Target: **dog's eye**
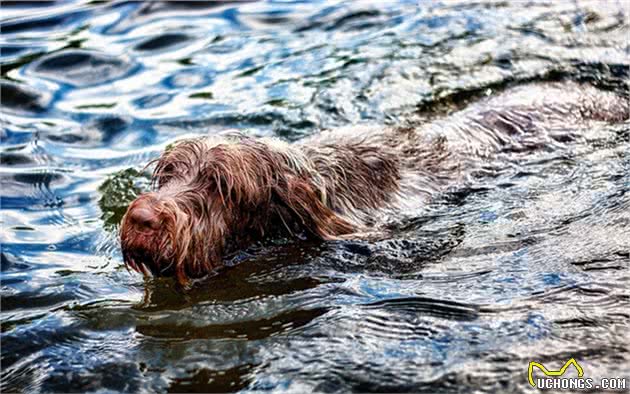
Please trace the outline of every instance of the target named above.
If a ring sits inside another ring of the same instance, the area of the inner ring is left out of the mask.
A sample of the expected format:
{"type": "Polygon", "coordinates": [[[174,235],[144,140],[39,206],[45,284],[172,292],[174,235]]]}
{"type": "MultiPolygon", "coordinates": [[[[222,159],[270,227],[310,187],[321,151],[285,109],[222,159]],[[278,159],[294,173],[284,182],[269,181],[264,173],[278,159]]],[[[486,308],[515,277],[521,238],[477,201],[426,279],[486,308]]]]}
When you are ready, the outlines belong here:
{"type": "Polygon", "coordinates": [[[160,188],[175,179],[183,179],[189,174],[191,167],[190,163],[182,160],[174,160],[168,156],[165,158],[160,159],[153,173],[153,183],[157,185],[160,188]]]}
{"type": "Polygon", "coordinates": [[[158,163],[154,171],[153,176],[153,183],[159,188],[163,187],[167,183],[176,176],[175,170],[175,166],[171,164],[158,163]]]}

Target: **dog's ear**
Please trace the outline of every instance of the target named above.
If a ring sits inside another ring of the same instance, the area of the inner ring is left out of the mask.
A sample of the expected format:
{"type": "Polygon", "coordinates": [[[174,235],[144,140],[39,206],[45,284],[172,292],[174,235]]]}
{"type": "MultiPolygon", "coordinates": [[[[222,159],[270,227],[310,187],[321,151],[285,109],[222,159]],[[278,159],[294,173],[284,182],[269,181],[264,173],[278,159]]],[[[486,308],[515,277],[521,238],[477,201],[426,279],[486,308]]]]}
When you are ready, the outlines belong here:
{"type": "Polygon", "coordinates": [[[303,225],[305,229],[314,235],[322,239],[329,240],[337,239],[341,235],[352,233],[356,231],[355,226],[341,217],[324,204],[319,197],[314,188],[309,182],[301,178],[294,176],[290,176],[277,184],[274,188],[274,202],[284,207],[284,212],[289,211],[293,218],[282,218],[286,223],[288,219],[292,219],[303,225]]]}

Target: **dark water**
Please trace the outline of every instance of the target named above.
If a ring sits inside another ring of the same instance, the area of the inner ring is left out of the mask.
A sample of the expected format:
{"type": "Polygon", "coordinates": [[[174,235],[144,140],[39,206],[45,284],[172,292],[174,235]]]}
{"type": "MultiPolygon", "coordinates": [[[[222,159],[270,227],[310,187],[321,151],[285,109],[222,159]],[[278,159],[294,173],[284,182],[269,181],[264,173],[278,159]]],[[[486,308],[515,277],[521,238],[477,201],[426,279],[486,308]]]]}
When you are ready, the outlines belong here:
{"type": "Polygon", "coordinates": [[[2,391],[244,391],[250,390],[303,391],[534,392],[527,382],[527,365],[534,359],[555,370],[574,356],[588,377],[630,377],[630,122],[616,125],[596,124],[585,138],[561,148],[508,156],[474,187],[436,198],[421,216],[401,223],[393,239],[376,242],[295,243],[256,251],[200,288],[184,292],[168,280],[146,280],[124,269],[116,236],[117,219],[125,204],[147,182],[127,168],[140,169],[169,143],[185,136],[236,128],[293,140],[328,128],[356,123],[397,124],[439,117],[481,97],[524,82],[570,79],[627,95],[630,59],[630,8],[621,2],[390,2],[149,3],[103,2],[2,3],[1,43],[2,87],[1,171],[2,391]]]}

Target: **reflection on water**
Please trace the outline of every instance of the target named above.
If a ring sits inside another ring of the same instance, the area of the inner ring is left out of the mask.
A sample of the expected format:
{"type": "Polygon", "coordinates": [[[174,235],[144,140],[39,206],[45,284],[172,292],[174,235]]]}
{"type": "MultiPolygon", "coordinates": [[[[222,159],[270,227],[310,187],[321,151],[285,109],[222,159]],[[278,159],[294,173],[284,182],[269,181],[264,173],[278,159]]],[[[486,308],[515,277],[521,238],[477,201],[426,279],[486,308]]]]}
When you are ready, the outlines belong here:
{"type": "Polygon", "coordinates": [[[435,199],[421,216],[397,225],[390,240],[284,244],[244,253],[233,266],[186,293],[166,279],[146,281],[123,268],[115,229],[126,201],[147,185],[139,171],[174,139],[232,128],[294,140],[322,129],[355,123],[392,124],[421,122],[444,115],[482,97],[523,82],[566,79],[587,82],[628,97],[630,12],[625,2],[450,2],[437,3],[404,1],[373,5],[369,2],[82,2],[3,2],[0,45],[2,107],[1,152],[2,391],[225,391],[242,390],[337,391],[527,391],[526,365],[533,359],[555,368],[574,356],[589,377],[628,376],[630,360],[628,328],[630,241],[630,124],[600,125],[564,147],[499,157],[477,186],[435,199]]]}

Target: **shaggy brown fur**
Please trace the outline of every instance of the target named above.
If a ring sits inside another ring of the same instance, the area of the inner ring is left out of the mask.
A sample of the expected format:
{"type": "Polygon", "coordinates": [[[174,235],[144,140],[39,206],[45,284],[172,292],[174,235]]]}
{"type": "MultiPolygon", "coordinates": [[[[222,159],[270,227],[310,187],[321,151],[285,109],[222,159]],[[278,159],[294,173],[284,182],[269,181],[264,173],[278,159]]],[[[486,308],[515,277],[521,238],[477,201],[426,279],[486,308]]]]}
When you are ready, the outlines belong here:
{"type": "Polygon", "coordinates": [[[292,145],[275,139],[249,137],[243,134],[231,133],[183,141],[164,153],[158,160],[153,175],[154,191],[140,196],[129,207],[121,225],[121,241],[125,263],[135,270],[148,274],[176,277],[180,283],[204,276],[220,266],[224,257],[266,237],[282,236],[310,237],[328,240],[366,231],[405,208],[419,207],[433,194],[459,182],[470,169],[468,158],[488,155],[507,146],[528,148],[531,135],[540,143],[545,143],[548,131],[571,120],[577,122],[586,119],[619,121],[628,119],[628,101],[594,89],[574,86],[544,86],[532,85],[481,103],[448,118],[417,129],[357,128],[325,132],[292,145]]]}

